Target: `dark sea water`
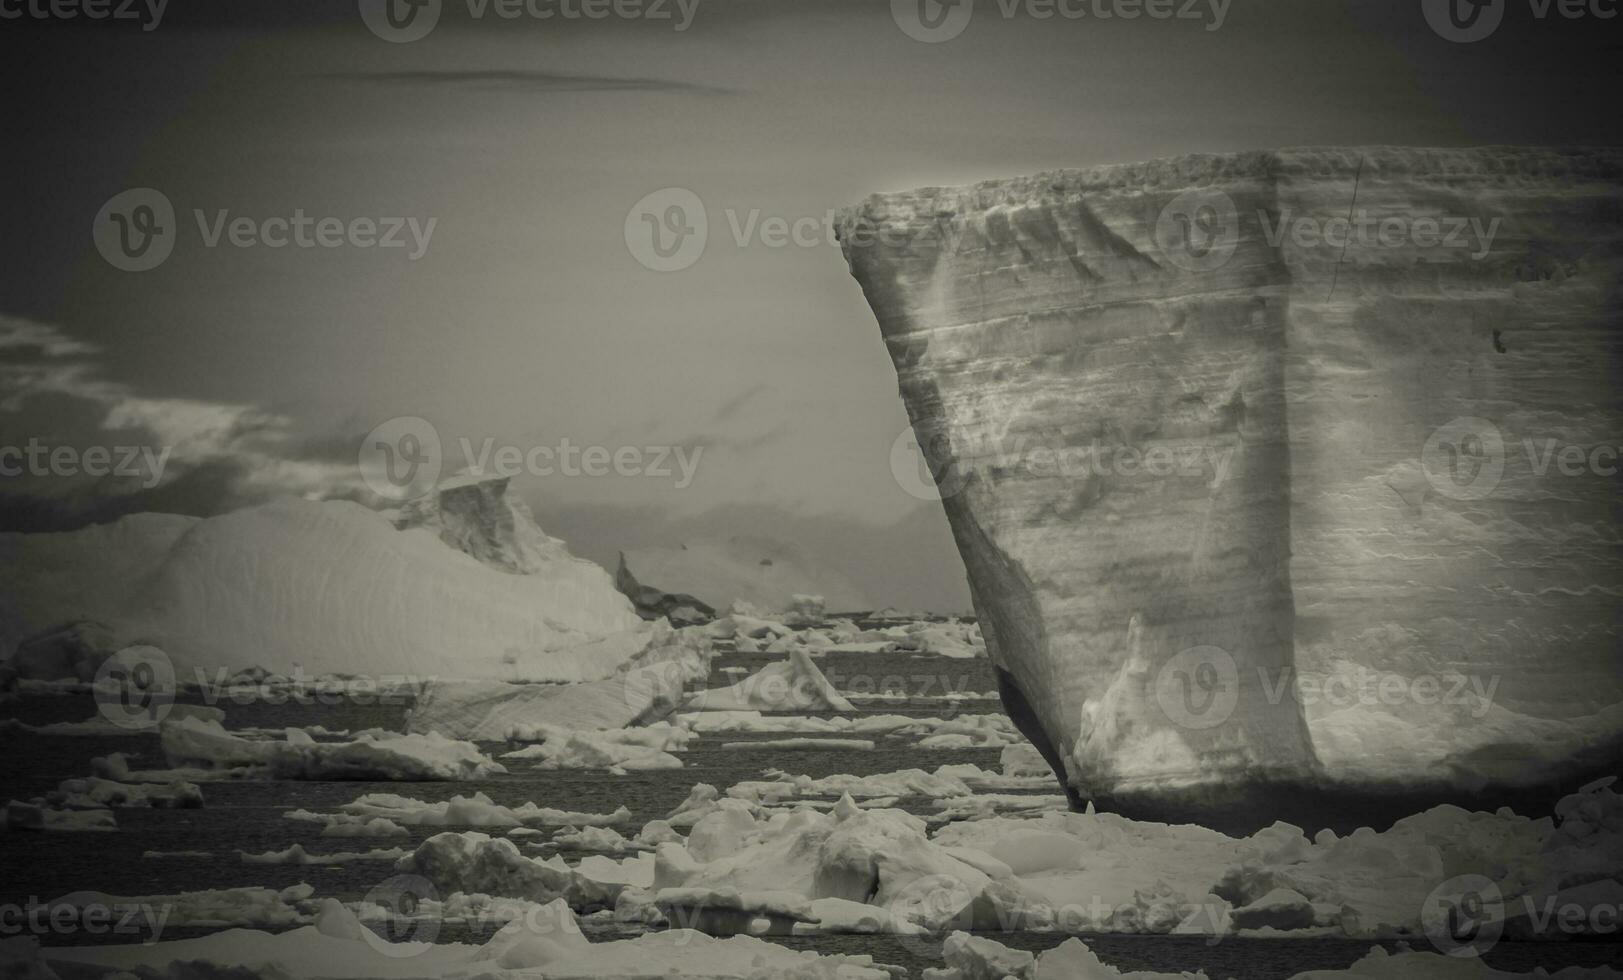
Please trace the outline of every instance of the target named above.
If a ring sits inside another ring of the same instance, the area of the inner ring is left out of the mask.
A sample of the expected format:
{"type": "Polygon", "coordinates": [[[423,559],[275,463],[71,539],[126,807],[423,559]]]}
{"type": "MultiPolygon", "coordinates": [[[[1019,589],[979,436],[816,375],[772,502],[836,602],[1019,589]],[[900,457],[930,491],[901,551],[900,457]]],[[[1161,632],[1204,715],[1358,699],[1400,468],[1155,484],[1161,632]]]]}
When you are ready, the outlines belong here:
{"type": "MultiPolygon", "coordinates": [[[[313,853],[410,846],[447,828],[411,828],[410,838],[322,838],[317,826],[282,817],[294,808],[328,812],[366,792],[391,792],[432,802],[482,791],[497,803],[537,805],[606,813],[624,804],[634,815],[627,834],[648,820],[666,816],[701,781],[723,788],[775,768],[817,777],[838,773],[864,774],[965,762],[996,769],[998,749],[921,751],[903,739],[878,739],[874,752],[721,750],[721,743],[785,736],[727,733],[698,740],[683,756],[685,769],[613,776],[600,772],[540,771],[509,760],[507,776],[463,783],[213,782],[203,784],[206,808],[193,810],[117,809],[117,833],[0,833],[0,903],[26,904],[82,889],[133,897],[249,885],[284,887],[308,882],[317,894],[354,902],[390,873],[387,863],[365,862],[341,866],[247,865],[237,853],[282,850],[297,841],[313,853]],[[145,858],[146,851],[208,851],[213,857],[145,858]]],[[[1084,939],[1103,960],[1124,969],[1205,970],[1211,978],[1283,979],[1301,970],[1344,968],[1369,951],[1370,943],[1328,939],[1279,940],[1098,936],[1084,939]]],[[[933,716],[1000,711],[996,700],[943,700],[945,691],[990,691],[996,686],[985,660],[834,654],[819,663],[841,690],[906,692],[911,700],[858,701],[864,713],[933,716]]],[[[0,784],[7,799],[26,799],[55,788],[60,779],[91,773],[90,759],[116,751],[130,753],[134,767],[164,767],[156,735],[46,736],[6,730],[0,760],[0,784]]],[[[405,707],[348,702],[334,704],[225,704],[228,728],[323,725],[332,730],[403,727],[405,707]]],[[[938,943],[884,936],[774,937],[784,945],[827,952],[864,953],[917,972],[940,964],[938,943]]],[[[1623,943],[1525,944],[1501,942],[1486,957],[1498,969],[1529,971],[1535,966],[1623,964],[1623,943]]],[[[96,713],[88,695],[36,696],[0,704],[0,715],[35,723],[85,720],[96,713]]],[[[711,686],[730,684],[739,676],[720,671],[726,666],[755,669],[776,658],[762,654],[718,657],[711,686]]],[[[1007,945],[1038,951],[1060,944],[1063,935],[1016,932],[992,937],[1007,945]]],[[[447,924],[438,934],[439,941],[482,941],[494,927],[447,924]]],[[[39,936],[46,945],[97,941],[83,933],[39,936]]],[[[178,939],[208,931],[170,926],[161,938],[178,939]]],[[[933,812],[927,800],[900,804],[921,814],[933,812]]],[[[493,756],[507,747],[483,746],[493,756]]]]}

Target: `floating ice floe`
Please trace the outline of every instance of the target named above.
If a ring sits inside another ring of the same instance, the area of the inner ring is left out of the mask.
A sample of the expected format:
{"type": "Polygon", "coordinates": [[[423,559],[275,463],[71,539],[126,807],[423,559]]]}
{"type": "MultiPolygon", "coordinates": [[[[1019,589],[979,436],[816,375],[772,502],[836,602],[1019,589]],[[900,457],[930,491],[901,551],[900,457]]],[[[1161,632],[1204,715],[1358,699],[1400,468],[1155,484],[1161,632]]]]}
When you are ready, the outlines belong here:
{"type": "Polygon", "coordinates": [[[244,864],[267,865],[330,865],[369,862],[396,861],[410,853],[399,847],[357,852],[348,851],[323,854],[310,854],[301,844],[295,843],[285,850],[251,854],[239,851],[239,858],[244,864]]]}
{"type": "Polygon", "coordinates": [[[720,747],[724,750],[838,751],[872,751],[876,744],[871,740],[831,738],[809,738],[798,738],[727,742],[720,747]]]}
{"type": "Polygon", "coordinates": [[[929,748],[931,739],[947,739],[932,746],[939,748],[996,747],[1025,743],[1007,716],[998,714],[962,714],[951,718],[917,717],[895,714],[824,718],[806,715],[768,715],[754,710],[717,710],[683,713],[677,716],[682,724],[701,734],[748,732],[814,734],[843,734],[897,738],[924,735],[918,747],[929,748]]]}
{"type": "Polygon", "coordinates": [[[1503,809],[1491,815],[1443,805],[1399,821],[1382,834],[1365,827],[1345,837],[1322,830],[1310,841],[1299,829],[1281,822],[1240,840],[1199,826],[1132,821],[1113,814],[1048,812],[1024,819],[1002,817],[951,822],[935,833],[936,844],[982,850],[1010,867],[1026,900],[1017,927],[1079,932],[1336,935],[1354,938],[1432,938],[1451,911],[1481,905],[1473,921],[1511,938],[1573,938],[1606,928],[1608,912],[1623,895],[1623,801],[1604,780],[1563,799],[1557,808],[1558,825],[1549,818],[1529,819],[1503,809]],[[1566,918],[1552,926],[1551,909],[1566,918]]]}
{"type": "Polygon", "coordinates": [[[693,929],[715,936],[750,934],[782,935],[791,933],[796,925],[816,925],[820,922],[812,913],[809,901],[792,892],[772,891],[740,892],[730,888],[661,887],[652,897],[652,902],[667,922],[678,928],[693,929]],[[757,920],[765,920],[760,927],[757,920]]]}
{"type": "Polygon", "coordinates": [[[147,916],[148,939],[156,938],[167,927],[219,928],[252,926],[275,927],[301,924],[311,921],[316,907],[312,900],[313,886],[301,883],[282,889],[254,886],[203,890],[170,894],[127,897],[92,891],[78,891],[60,896],[44,904],[53,908],[134,910],[147,916]]]}
{"type": "Polygon", "coordinates": [[[52,808],[40,803],[11,800],[4,806],[4,818],[0,825],[6,830],[25,830],[63,832],[108,832],[117,830],[116,819],[110,810],[104,809],[77,810],[52,808]]]}
{"type": "MultiPolygon", "coordinates": [[[[58,722],[39,725],[30,725],[11,718],[6,721],[21,730],[44,736],[113,737],[127,737],[132,733],[129,728],[116,724],[104,717],[98,715],[80,722],[58,722]]],[[[222,722],[225,717],[225,711],[214,707],[176,703],[169,706],[166,719],[194,718],[203,721],[222,722]]]]}
{"type": "Polygon", "coordinates": [[[410,832],[402,825],[383,817],[370,817],[344,813],[326,814],[301,809],[282,813],[285,819],[315,824],[321,827],[320,836],[338,838],[389,838],[410,836],[410,832]]]}
{"type": "Polygon", "coordinates": [[[580,731],[611,730],[658,719],[680,704],[687,686],[706,677],[713,652],[708,631],[701,627],[673,629],[662,622],[650,625],[646,645],[605,678],[573,684],[531,684],[494,681],[452,681],[428,683],[408,714],[407,729],[414,732],[437,732],[448,737],[472,740],[504,740],[539,741],[546,731],[580,731]]]}
{"type": "Polygon", "coordinates": [[[847,621],[836,620],[828,626],[796,629],[779,622],[735,614],[711,624],[719,637],[732,638],[736,652],[780,654],[802,651],[812,653],[918,654],[962,658],[985,656],[985,647],[978,626],[955,621],[937,622],[923,621],[862,631],[847,621]]]}
{"type": "Polygon", "coordinates": [[[537,761],[536,769],[607,769],[616,774],[632,771],[682,768],[682,761],[669,752],[684,750],[694,735],[688,728],[665,721],[644,727],[605,731],[570,731],[547,729],[529,734],[545,737],[544,742],[503,754],[504,759],[537,761]]]}
{"type": "Polygon", "coordinates": [[[561,897],[576,910],[613,909],[621,891],[630,885],[622,880],[602,880],[570,867],[561,857],[537,858],[524,855],[512,840],[474,831],[437,833],[395,864],[397,873],[421,876],[443,895],[455,892],[482,893],[545,903],[561,897]]]}
{"type": "Polygon", "coordinates": [[[847,718],[820,718],[812,716],[769,716],[755,710],[716,710],[712,711],[681,713],[677,717],[681,724],[700,734],[717,734],[733,732],[800,733],[838,733],[851,731],[851,720],[847,718]]]}
{"type": "Polygon", "coordinates": [[[317,814],[302,810],[283,815],[292,819],[323,822],[335,817],[341,822],[367,822],[382,820],[402,826],[445,827],[460,826],[490,828],[589,826],[603,826],[630,821],[632,812],[623,806],[608,814],[571,811],[539,806],[530,801],[515,807],[497,804],[481,791],[469,797],[457,795],[446,801],[429,802],[391,793],[369,793],[339,807],[339,814],[317,814]]]}
{"type": "Polygon", "coordinates": [[[607,854],[621,854],[631,851],[646,851],[652,849],[651,845],[627,839],[612,827],[602,826],[590,826],[579,829],[568,827],[554,835],[551,842],[559,847],[577,851],[592,851],[607,854]]]}
{"type": "Polygon", "coordinates": [[[891,915],[931,929],[982,897],[995,879],[1008,879],[1013,873],[990,856],[961,848],[950,851],[928,839],[923,820],[898,810],[861,810],[847,797],[827,813],[803,809],[757,821],[746,806],[722,804],[696,823],[687,845],[661,844],[656,849],[656,888],[731,890],[737,893],[788,893],[804,899],[837,898],[885,907],[891,915]],[[962,898],[958,903],[935,901],[941,891],[962,898]]]}
{"type": "Polygon", "coordinates": [[[795,776],[772,769],[767,773],[774,778],[762,781],[745,781],[728,788],[729,797],[760,803],[771,803],[808,796],[897,797],[915,797],[937,798],[970,796],[974,791],[959,774],[944,766],[933,773],[918,769],[863,775],[837,774],[817,779],[803,775],[795,776]]]}
{"type": "Polygon", "coordinates": [[[721,711],[744,710],[788,711],[827,710],[849,712],[855,710],[850,702],[839,693],[812,661],[804,649],[792,649],[785,661],[770,664],[730,687],[706,690],[690,696],[685,706],[688,711],[721,711]]]}
{"type": "Polygon", "coordinates": [[[432,781],[478,779],[505,772],[504,767],[484,756],[474,744],[450,739],[436,733],[404,734],[362,732],[352,741],[318,742],[300,729],[286,729],[284,741],[246,739],[224,729],[218,722],[184,718],[160,725],[161,746],[171,766],[200,766],[231,778],[260,778],[306,780],[340,780],[432,781]]]}
{"type": "Polygon", "coordinates": [[[47,795],[46,800],[52,806],[70,809],[94,809],[104,807],[149,807],[159,809],[201,808],[204,804],[203,792],[196,784],[176,779],[168,784],[119,782],[95,776],[64,780],[55,791],[47,795]]]}
{"type": "Polygon", "coordinates": [[[329,899],[323,904],[314,924],[280,933],[238,929],[199,938],[147,944],[41,948],[33,938],[5,943],[0,956],[22,964],[22,973],[66,964],[65,976],[77,965],[169,975],[182,965],[215,973],[237,968],[246,976],[326,977],[332,980],[462,978],[503,973],[565,978],[647,977],[650,964],[658,964],[659,973],[687,977],[826,977],[841,980],[892,980],[900,971],[875,964],[871,957],[795,951],[744,935],[721,940],[687,930],[674,930],[627,940],[591,943],[565,903],[508,905],[513,919],[482,946],[456,943],[391,942],[368,929],[352,911],[329,899]]]}
{"type": "MultiPolygon", "coordinates": [[[[73,831],[109,831],[118,829],[116,819],[109,810],[114,807],[145,807],[165,809],[198,808],[203,806],[202,791],[193,783],[175,778],[163,784],[123,782],[98,776],[66,779],[44,796],[25,801],[12,800],[5,808],[0,825],[7,829],[73,831]]],[[[101,759],[93,760],[93,767],[102,768],[101,759]]],[[[121,765],[125,757],[115,754],[121,765]]]]}

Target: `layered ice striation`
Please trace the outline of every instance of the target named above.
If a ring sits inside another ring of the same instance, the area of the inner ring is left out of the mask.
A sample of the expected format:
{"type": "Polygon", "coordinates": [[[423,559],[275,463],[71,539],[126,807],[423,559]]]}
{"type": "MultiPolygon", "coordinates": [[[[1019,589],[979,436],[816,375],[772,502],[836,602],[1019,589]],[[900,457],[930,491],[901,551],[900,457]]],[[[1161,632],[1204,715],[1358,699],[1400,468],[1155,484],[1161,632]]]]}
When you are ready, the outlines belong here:
{"type": "Polygon", "coordinates": [[[1007,707],[1077,799],[1245,804],[1257,784],[1480,792],[1568,780],[1615,757],[1623,716],[1620,512],[1615,448],[1623,434],[1619,276],[1623,237],[1623,150],[1367,147],[1204,155],[874,196],[841,215],[841,244],[886,339],[916,439],[954,532],[1007,707]]]}

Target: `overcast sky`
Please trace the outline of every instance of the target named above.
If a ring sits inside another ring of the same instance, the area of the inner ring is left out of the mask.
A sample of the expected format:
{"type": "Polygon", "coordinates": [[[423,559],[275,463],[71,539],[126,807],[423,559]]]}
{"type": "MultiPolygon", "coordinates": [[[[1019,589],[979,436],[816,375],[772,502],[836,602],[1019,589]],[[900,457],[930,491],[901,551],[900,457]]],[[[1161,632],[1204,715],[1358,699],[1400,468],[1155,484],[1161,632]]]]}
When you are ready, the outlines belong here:
{"type": "Polygon", "coordinates": [[[960,35],[932,44],[911,38],[886,0],[659,1],[668,18],[565,18],[563,0],[533,0],[555,16],[504,18],[478,0],[445,0],[434,28],[419,40],[392,44],[367,29],[355,3],[171,0],[158,23],[0,20],[4,194],[0,215],[0,444],[154,442],[173,447],[162,484],[147,491],[114,481],[8,478],[6,527],[69,526],[141,506],[205,513],[269,492],[312,492],[353,480],[362,435],[395,415],[428,418],[457,462],[460,439],[529,448],[562,444],[702,449],[689,484],[673,475],[524,477],[521,482],[548,528],[587,556],[731,531],[778,533],[815,552],[841,551],[858,579],[885,583],[884,602],[963,609],[967,594],[939,505],[908,495],[891,473],[890,447],[907,422],[877,328],[836,247],[819,232],[825,213],[874,192],[1193,152],[1310,144],[1619,143],[1616,99],[1619,21],[1535,16],[1536,5],[1510,0],[1497,32],[1476,44],[1451,43],[1427,27],[1420,0],[1175,0],[1173,18],[1099,19],[1093,0],[1079,20],[978,0],[960,35]],[[197,220],[293,218],[297,209],[312,218],[416,218],[402,248],[211,246],[197,220]],[[159,189],[176,210],[173,254],[147,272],[114,269],[93,246],[91,229],[108,199],[135,186],[159,189]],[[673,273],[647,269],[627,245],[627,215],[643,196],[666,187],[694,192],[709,222],[698,261],[673,273]],[[805,245],[734,239],[771,218],[800,223],[805,245]]]}

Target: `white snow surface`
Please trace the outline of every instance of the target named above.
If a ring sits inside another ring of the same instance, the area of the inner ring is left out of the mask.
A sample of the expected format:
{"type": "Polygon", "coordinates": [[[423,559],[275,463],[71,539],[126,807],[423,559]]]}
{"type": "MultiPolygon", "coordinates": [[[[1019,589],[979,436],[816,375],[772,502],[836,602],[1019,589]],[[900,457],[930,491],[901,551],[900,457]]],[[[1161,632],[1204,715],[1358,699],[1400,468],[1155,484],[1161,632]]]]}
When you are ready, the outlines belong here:
{"type": "Polygon", "coordinates": [[[301,729],[289,728],[283,741],[246,739],[226,730],[218,722],[186,717],[160,725],[160,743],[171,766],[197,766],[228,774],[296,780],[353,779],[420,781],[477,779],[505,772],[505,768],[484,756],[474,744],[450,739],[433,732],[426,735],[361,732],[351,741],[317,742],[301,729]]]}
{"type": "MultiPolygon", "coordinates": [[[[350,502],[286,498],[205,519],[138,513],[103,526],[56,534],[0,534],[0,655],[10,655],[23,637],[86,618],[108,625],[112,644],[146,643],[163,649],[183,677],[259,666],[278,673],[292,672],[581,681],[606,677],[642,646],[651,626],[640,619],[603,569],[558,549],[518,548],[522,573],[480,560],[443,542],[439,523],[397,531],[387,516],[350,502]],[[612,655],[591,643],[624,633],[612,655]]],[[[52,676],[95,669],[44,650],[20,667],[24,676],[52,676]]],[[[543,536],[526,514],[512,516],[511,532],[521,538],[543,536]]]]}
{"type": "Polygon", "coordinates": [[[707,675],[714,651],[702,626],[673,629],[661,621],[652,624],[647,634],[614,634],[578,652],[591,652],[619,665],[610,675],[597,680],[571,684],[523,684],[489,680],[428,683],[408,715],[407,728],[412,731],[435,731],[455,739],[539,741],[551,732],[609,730],[660,717],[681,702],[685,687],[707,675]],[[642,645],[637,650],[620,649],[627,637],[642,645]]]}

